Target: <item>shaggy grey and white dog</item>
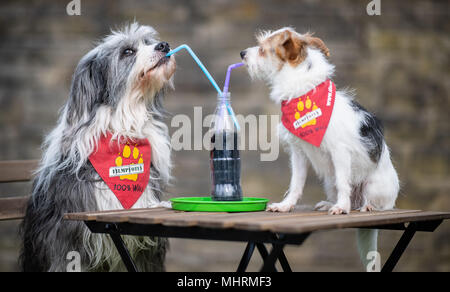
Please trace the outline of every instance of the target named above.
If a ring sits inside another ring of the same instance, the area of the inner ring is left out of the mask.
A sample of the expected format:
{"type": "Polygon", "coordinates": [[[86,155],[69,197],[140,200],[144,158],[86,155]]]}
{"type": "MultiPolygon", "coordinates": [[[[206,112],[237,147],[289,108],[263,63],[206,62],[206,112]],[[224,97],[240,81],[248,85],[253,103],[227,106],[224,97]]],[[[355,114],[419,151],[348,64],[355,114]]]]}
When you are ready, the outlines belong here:
{"type": "MultiPolygon", "coordinates": [[[[47,137],[44,143],[44,154],[33,185],[32,194],[22,226],[23,246],[20,260],[23,271],[65,271],[68,263],[66,259],[69,252],[76,251],[81,255],[82,271],[112,271],[124,269],[119,256],[109,237],[90,233],[83,223],[63,220],[63,213],[102,210],[122,209],[121,204],[99,176],[88,159],[95,148],[101,135],[110,132],[115,138],[136,139],[148,139],[152,147],[152,158],[149,184],[133,208],[139,208],[159,206],[161,193],[170,179],[171,161],[171,150],[167,126],[162,122],[163,112],[161,105],[162,92],[168,87],[173,87],[172,77],[176,67],[174,57],[164,57],[170,49],[166,42],[160,42],[156,31],[151,27],[133,23],[103,39],[100,44],[84,56],[79,63],[73,76],[69,99],[63,108],[57,126],[47,137]]],[[[125,241],[140,271],[163,271],[167,240],[162,238],[148,238],[124,237],[125,241]]]]}

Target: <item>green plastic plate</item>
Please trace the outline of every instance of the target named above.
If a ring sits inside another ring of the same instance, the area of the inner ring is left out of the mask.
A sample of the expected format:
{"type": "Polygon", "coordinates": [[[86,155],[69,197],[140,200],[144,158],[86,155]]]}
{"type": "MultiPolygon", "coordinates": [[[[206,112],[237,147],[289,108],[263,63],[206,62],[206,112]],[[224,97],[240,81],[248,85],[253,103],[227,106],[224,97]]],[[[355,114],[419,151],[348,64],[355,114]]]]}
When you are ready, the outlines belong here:
{"type": "Polygon", "coordinates": [[[169,200],[172,202],[172,208],[175,210],[185,211],[208,212],[247,212],[264,211],[269,200],[262,198],[255,198],[247,197],[240,201],[214,201],[209,197],[183,197],[181,198],[173,198],[169,200]]]}

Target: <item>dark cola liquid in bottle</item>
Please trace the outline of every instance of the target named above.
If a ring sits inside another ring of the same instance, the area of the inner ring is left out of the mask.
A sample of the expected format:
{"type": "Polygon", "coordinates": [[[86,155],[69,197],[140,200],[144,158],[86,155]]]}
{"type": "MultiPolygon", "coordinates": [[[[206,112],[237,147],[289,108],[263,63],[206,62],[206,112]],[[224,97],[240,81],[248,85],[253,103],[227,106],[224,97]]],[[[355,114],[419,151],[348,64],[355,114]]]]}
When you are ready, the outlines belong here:
{"type": "Polygon", "coordinates": [[[211,140],[213,148],[210,153],[210,160],[212,184],[212,191],[211,195],[213,201],[242,201],[242,191],[240,181],[241,165],[240,156],[238,148],[238,133],[239,129],[236,121],[229,102],[229,92],[224,96],[219,94],[218,104],[212,126],[212,136],[211,140]]]}

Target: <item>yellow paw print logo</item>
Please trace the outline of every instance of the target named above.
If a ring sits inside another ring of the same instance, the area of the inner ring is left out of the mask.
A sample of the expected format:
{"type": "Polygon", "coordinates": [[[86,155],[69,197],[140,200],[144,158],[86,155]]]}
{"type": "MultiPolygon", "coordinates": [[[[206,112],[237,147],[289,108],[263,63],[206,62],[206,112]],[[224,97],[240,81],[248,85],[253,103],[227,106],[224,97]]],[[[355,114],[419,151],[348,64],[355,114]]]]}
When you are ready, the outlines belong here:
{"type": "MultiPolygon", "coordinates": [[[[297,105],[297,110],[295,114],[295,119],[298,120],[302,117],[302,114],[301,113],[306,110],[306,112],[305,114],[311,111],[313,111],[317,109],[318,108],[316,104],[310,100],[309,96],[307,96],[307,98],[305,102],[304,102],[300,99],[297,105]]],[[[300,126],[303,128],[308,127],[306,126],[316,125],[316,119],[312,119],[312,120],[300,126]]]]}
{"type": "MultiPolygon", "coordinates": [[[[123,166],[123,158],[127,158],[127,159],[131,157],[135,160],[139,159],[136,164],[141,164],[143,163],[142,153],[141,155],[140,152],[137,146],[136,145],[134,146],[132,152],[129,145],[125,145],[123,149],[122,154],[120,152],[119,155],[115,160],[115,165],[118,166],[123,166]]],[[[125,175],[119,176],[120,180],[126,180],[137,181],[138,177],[138,174],[128,174],[130,175],[125,175]]],[[[130,165],[132,165],[136,163],[130,163],[130,165]]]]}

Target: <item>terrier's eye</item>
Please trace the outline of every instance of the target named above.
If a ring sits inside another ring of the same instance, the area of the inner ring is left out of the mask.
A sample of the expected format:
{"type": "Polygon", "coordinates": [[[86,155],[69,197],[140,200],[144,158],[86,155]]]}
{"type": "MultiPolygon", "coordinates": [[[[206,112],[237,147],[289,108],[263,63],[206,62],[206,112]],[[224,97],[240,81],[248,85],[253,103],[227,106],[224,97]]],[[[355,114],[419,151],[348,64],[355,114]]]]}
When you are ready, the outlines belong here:
{"type": "Polygon", "coordinates": [[[264,54],[264,49],[261,47],[260,46],[258,51],[260,55],[261,53],[261,55],[264,54]]]}
{"type": "Polygon", "coordinates": [[[125,48],[127,49],[123,50],[122,55],[125,56],[130,56],[134,54],[135,52],[134,50],[130,48],[125,48]]]}

